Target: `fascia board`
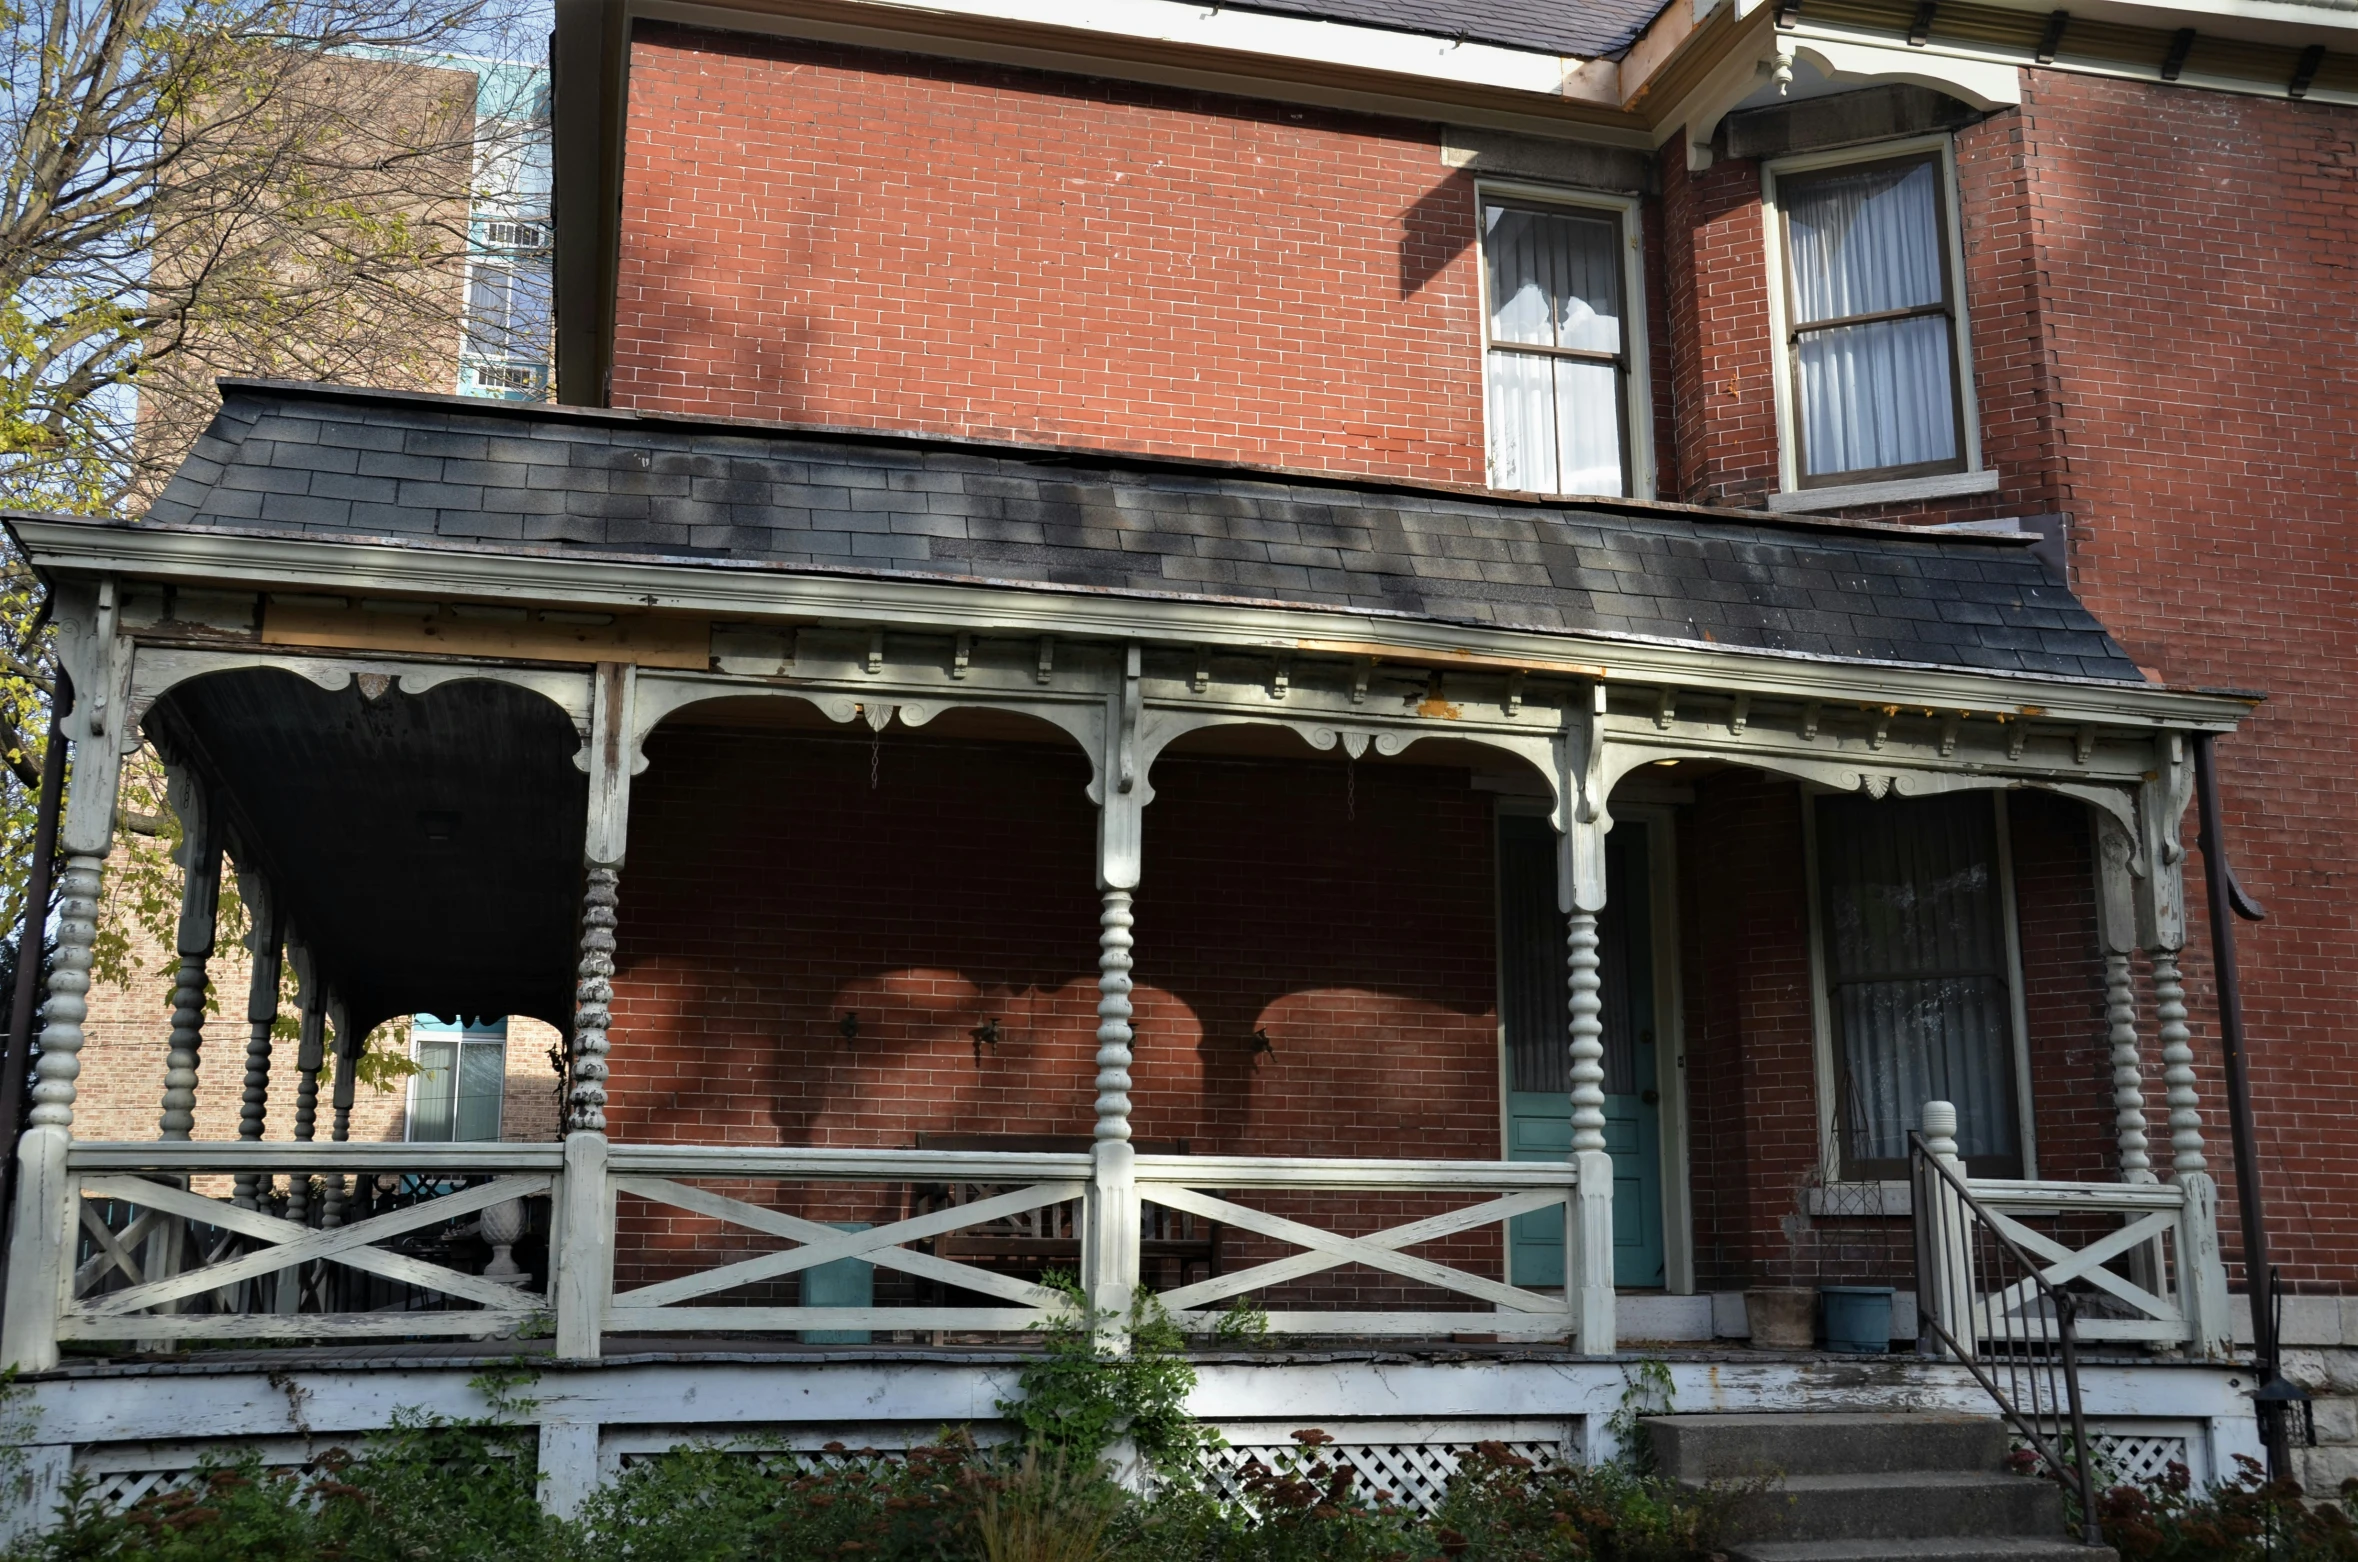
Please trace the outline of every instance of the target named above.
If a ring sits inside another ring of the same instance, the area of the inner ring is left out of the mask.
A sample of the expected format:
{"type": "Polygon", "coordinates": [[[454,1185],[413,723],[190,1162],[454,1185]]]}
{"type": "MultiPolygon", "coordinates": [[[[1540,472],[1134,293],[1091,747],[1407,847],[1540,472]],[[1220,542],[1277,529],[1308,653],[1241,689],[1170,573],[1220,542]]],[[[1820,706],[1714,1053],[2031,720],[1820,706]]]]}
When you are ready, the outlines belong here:
{"type": "Polygon", "coordinates": [[[1104,9],[1155,15],[1164,24],[1090,28],[1050,0],[1026,4],[896,5],[870,0],[628,0],[631,16],[715,29],[906,52],[1480,126],[1641,148],[1648,144],[1636,121],[1622,110],[1618,63],[1516,50],[1353,25],[1145,0],[1104,9]],[[1197,30],[1213,21],[1246,28],[1210,37],[1197,30]]]}
{"type": "Polygon", "coordinates": [[[1376,611],[1169,597],[1027,583],[955,582],[902,575],[847,575],[747,563],[677,564],[639,558],[546,557],[376,542],[254,536],[142,526],[126,527],[19,515],[8,520],[33,567],[48,578],[118,576],[221,588],[388,595],[686,613],[731,620],[779,620],[918,629],[1385,656],[1420,664],[1520,667],[1631,683],[1717,689],[1775,698],[2036,715],[2048,720],[2224,732],[2234,729],[2259,697],[1949,669],[1590,634],[1553,634],[1450,623],[1376,611]]]}

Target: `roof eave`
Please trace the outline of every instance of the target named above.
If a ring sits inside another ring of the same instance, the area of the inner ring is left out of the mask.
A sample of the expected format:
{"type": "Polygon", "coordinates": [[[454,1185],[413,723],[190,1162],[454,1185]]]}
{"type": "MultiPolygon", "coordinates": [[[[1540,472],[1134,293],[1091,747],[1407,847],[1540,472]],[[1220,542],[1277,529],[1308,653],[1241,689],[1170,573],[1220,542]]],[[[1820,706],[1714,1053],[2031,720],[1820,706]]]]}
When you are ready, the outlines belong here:
{"type": "Polygon", "coordinates": [[[34,569],[50,582],[118,577],[213,589],[339,593],[675,613],[734,621],[808,622],[1303,651],[1310,654],[1377,655],[1411,663],[1515,666],[1609,681],[1716,689],[1762,696],[1959,709],[2150,729],[2231,732],[2263,695],[1845,658],[1604,633],[1508,629],[1372,609],[775,563],[505,548],[412,539],[326,538],[219,528],[166,526],[27,512],[0,512],[34,569]]]}

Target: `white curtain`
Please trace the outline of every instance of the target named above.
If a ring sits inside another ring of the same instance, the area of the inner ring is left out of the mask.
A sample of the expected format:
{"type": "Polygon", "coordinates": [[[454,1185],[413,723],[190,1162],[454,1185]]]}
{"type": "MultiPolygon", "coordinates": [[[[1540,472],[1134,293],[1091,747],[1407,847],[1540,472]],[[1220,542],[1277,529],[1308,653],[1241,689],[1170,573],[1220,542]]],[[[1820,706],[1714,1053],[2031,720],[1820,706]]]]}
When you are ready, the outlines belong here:
{"type": "Polygon", "coordinates": [[[1994,810],[1987,794],[1968,793],[1917,800],[1822,797],[1817,820],[1827,962],[1842,1079],[1837,1106],[1850,1158],[1893,1161],[1908,1155],[1907,1136],[1926,1100],[1947,1099],[1959,1107],[1961,1151],[1969,1158],[2017,1158],[2008,971],[1996,862],[1994,810]]]}
{"type": "MultiPolygon", "coordinates": [[[[1796,373],[1806,475],[1814,476],[1954,460],[1958,457],[1950,321],[1943,314],[1806,331],[1799,339],[1796,373]]],[[[1786,220],[1796,326],[1936,304],[1944,301],[1937,166],[1929,161],[1781,181],[1779,193],[1786,220]]]]}
{"type": "Polygon", "coordinates": [[[1554,493],[1624,494],[1621,373],[1617,366],[1514,351],[1507,343],[1618,353],[1623,343],[1619,223],[1610,217],[1493,206],[1485,212],[1485,250],[1491,305],[1488,381],[1492,482],[1499,487],[1554,493]]]}

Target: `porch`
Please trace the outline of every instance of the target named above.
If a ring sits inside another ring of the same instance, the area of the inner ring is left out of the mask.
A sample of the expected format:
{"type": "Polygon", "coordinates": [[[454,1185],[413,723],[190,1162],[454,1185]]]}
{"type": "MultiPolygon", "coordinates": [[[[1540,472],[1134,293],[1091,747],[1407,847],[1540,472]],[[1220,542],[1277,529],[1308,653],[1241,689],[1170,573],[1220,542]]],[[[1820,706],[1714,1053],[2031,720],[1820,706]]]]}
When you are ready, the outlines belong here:
{"type": "MultiPolygon", "coordinates": [[[[706,560],[423,546],[292,529],[263,545],[196,508],[177,528],[18,517],[11,523],[54,590],[75,690],[58,946],[18,1179],[1,1356],[33,1374],[108,1374],[83,1354],[270,1342],[307,1373],[324,1346],[542,1338],[554,1372],[657,1351],[676,1387],[715,1338],[796,1395],[924,1378],[968,1420],[992,1404],[990,1353],[1083,1306],[1115,1342],[1148,1297],[1208,1349],[1262,1347],[1218,1371],[1308,1422],[1393,1415],[1392,1358],[1471,1373],[1460,1416],[1528,1378],[1583,1440],[1627,1388],[1630,1350],[1708,1349],[1735,1336],[1708,1293],[1767,1261],[1698,1250],[1698,1190],[1731,1243],[1775,1245],[1787,1214],[1863,1224],[1867,1279],[1906,1285],[1907,1189],[1881,1168],[1916,1117],[1900,1024],[1829,1019],[1816,852],[1783,892],[1805,911],[1742,994],[1803,990],[1800,1082],[1701,1107],[1766,1052],[1690,1033],[1677,963],[1736,892],[1732,853],[1674,873],[1675,825],[1763,776],[1797,802],[1792,829],[1716,837],[1802,841],[1818,797],[1859,800],[1861,834],[1946,799],[2017,795],[2078,829],[2086,948],[2053,957],[2101,1000],[2109,1085],[2053,1131],[2020,972],[1928,963],[1855,981],[1950,983],[1934,1018],[1979,1050],[1965,1159],[1977,1195],[2038,1234],[2052,1283],[2085,1291],[2123,1416],[2176,1405],[2232,1443],[2239,1401],[2179,955],[2190,737],[2232,727],[2246,700],[2149,687],[2015,540],[1929,539],[1639,507],[1578,523],[1660,561],[1724,540],[1765,596],[1807,573],[1909,659],[1440,621],[1427,613],[728,567],[706,560]],[[84,1143],[72,1135],[86,981],[122,763],[147,741],[171,772],[188,870],[160,1142],[84,1143]],[[567,1128],[560,1144],[350,1142],[360,1046],[381,1019],[414,1012],[537,1016],[563,1029],[567,1128]],[[239,1075],[224,1067],[203,1002],[225,856],[258,911],[239,1075]],[[1966,578],[1993,587],[1959,620],[2057,637],[2037,670],[1997,643],[1915,636],[1911,589],[1966,578]],[[834,867],[789,895],[755,868],[782,816],[834,867]],[[844,927],[896,919],[916,930],[888,963],[816,959],[844,927]],[[236,1141],[191,1138],[199,1085],[243,1091],[236,1141]],[[1065,1134],[1063,1149],[943,1148],[925,1135],[1065,1134]],[[2147,1058],[2158,1052],[2169,1146],[2149,1142],[2147,1058]],[[272,1090],[293,1088],[295,1138],[264,1138],[272,1090]],[[1253,1083],[1299,1066],[1280,1114],[1253,1083]],[[1314,921],[1353,918],[1351,938],[1316,944],[1314,921]],[[1187,909],[1158,936],[1157,887],[1187,909]],[[1375,993],[1353,1032],[1332,1015],[1375,993]]],[[[1700,1409],[1730,1392],[1948,1403],[1972,1375],[1940,1361],[1785,1363],[1744,1356],[1686,1364],[1700,1409]]],[[[861,468],[890,484],[1040,482],[999,453],[893,454],[774,434],[762,459],[861,468]]],[[[2019,946],[2003,808],[1950,830],[1990,948],[2019,946]]],[[[580,1481],[600,1424],[675,1424],[592,1411],[543,1423],[580,1481]]],[[[664,442],[571,415],[467,410],[433,418],[544,418],[540,439],[664,442]]],[[[1200,479],[1144,472],[1106,481],[1208,514],[1200,479]]],[[[1216,497],[1267,507],[1313,501],[1259,477],[1216,497]]],[[[2013,1306],[1984,1294],[1947,1312],[1962,1337],[2013,1306]]],[[[424,1384],[439,1370],[398,1354],[383,1369],[424,1384]]],[[[1500,503],[1441,499],[1491,525],[1500,503]]]]}

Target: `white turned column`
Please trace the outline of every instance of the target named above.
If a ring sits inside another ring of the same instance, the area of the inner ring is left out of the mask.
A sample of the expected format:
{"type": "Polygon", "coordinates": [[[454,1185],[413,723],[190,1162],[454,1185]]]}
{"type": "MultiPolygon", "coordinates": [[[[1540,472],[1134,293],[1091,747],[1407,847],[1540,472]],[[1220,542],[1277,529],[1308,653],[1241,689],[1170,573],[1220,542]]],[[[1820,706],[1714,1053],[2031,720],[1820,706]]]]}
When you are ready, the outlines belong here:
{"type": "MultiPolygon", "coordinates": [[[[1969,1209],[1947,1179],[1938,1179],[1933,1211],[1934,1230],[1925,1251],[1933,1267],[1918,1305],[1929,1307],[1968,1359],[1977,1354],[1976,1288],[1969,1209]]],[[[1935,1100],[1924,1103],[1919,1119],[1928,1154],[1962,1181],[1968,1174],[1955,1138],[1959,1118],[1953,1103],[1935,1100]]]]}
{"type": "Polygon", "coordinates": [[[609,1036],[618,904],[618,872],[611,868],[593,868],[588,871],[583,903],[581,950],[577,972],[576,1006],[570,1075],[568,1130],[604,1133],[606,1122],[609,1036]]]}
{"type": "Polygon", "coordinates": [[[2119,1164],[2122,1182],[2149,1183],[2156,1180],[2151,1167],[2143,1093],[2140,1042],[2136,1026],[2137,1009],[2129,955],[2109,952],[2105,958],[2108,1038],[2110,1047],[2119,1164]]]}
{"type": "Polygon", "coordinates": [[[1092,1185],[1085,1236],[1088,1272],[1085,1279],[1093,1310],[1102,1315],[1110,1339],[1122,1335],[1134,1297],[1139,1265],[1140,1219],[1130,1121],[1133,1053],[1132,1002],[1133,894],[1129,889],[1106,889],[1102,894],[1099,953],[1095,1121],[1092,1154],[1092,1185]]]}
{"type": "Polygon", "coordinates": [[[1568,916],[1571,1148],[1574,1153],[1606,1150],[1605,1128],[1600,945],[1597,914],[1577,909],[1568,916]]]}
{"type": "Polygon", "coordinates": [[[189,1140],[193,1128],[207,985],[207,963],[215,945],[222,853],[200,785],[184,774],[173,776],[169,796],[185,830],[179,856],[185,877],[175,947],[179,959],[159,1128],[164,1141],[189,1140]]]}
{"type": "Polygon", "coordinates": [[[1581,1352],[1604,1355],[1617,1349],[1617,1313],[1614,1277],[1613,1166],[1605,1138],[1602,1008],[1598,916],[1607,903],[1606,838],[1613,824],[1606,806],[1605,727],[1608,700],[1602,683],[1592,686],[1587,701],[1566,710],[1566,727],[1556,740],[1558,797],[1563,823],[1559,839],[1558,906],[1566,916],[1569,1014],[1571,1160],[1576,1183],[1565,1216],[1565,1277],[1569,1323],[1581,1352]]]}
{"type": "Polygon", "coordinates": [[[67,1162],[103,869],[103,855],[79,853],[69,856],[58,879],[57,950],[49,972],[32,1097],[31,1125],[18,1143],[18,1170],[4,1311],[0,1311],[0,1366],[31,1372],[52,1369],[58,1363],[57,1318],[70,1299],[74,1253],[77,1245],[79,1196],[67,1162]]]}
{"type": "MultiPolygon", "coordinates": [[[[242,1091],[239,1140],[259,1143],[265,1131],[274,1028],[277,1020],[282,957],[282,928],[275,893],[257,872],[240,871],[239,885],[251,918],[250,948],[252,955],[247,1011],[249,1034],[242,1091]]],[[[240,1173],[235,1180],[233,1203],[241,1209],[258,1210],[272,1179],[256,1172],[240,1173]]]]}
{"type": "Polygon", "coordinates": [[[2207,1169],[2185,997],[2176,949],[2158,948],[2151,952],[2153,985],[2155,992],[2173,1158],[2173,1171],[2179,1177],[2207,1169]]]}
{"type": "Polygon", "coordinates": [[[630,779],[635,767],[635,667],[607,662],[597,667],[590,686],[591,738],[579,761],[590,777],[584,848],[583,913],[574,1020],[568,1056],[568,1109],[563,1171],[555,1191],[549,1293],[556,1320],[556,1355],[563,1360],[589,1360],[599,1356],[614,1264],[614,1198],[608,1173],[607,1086],[620,873],[625,857],[630,779]]]}

